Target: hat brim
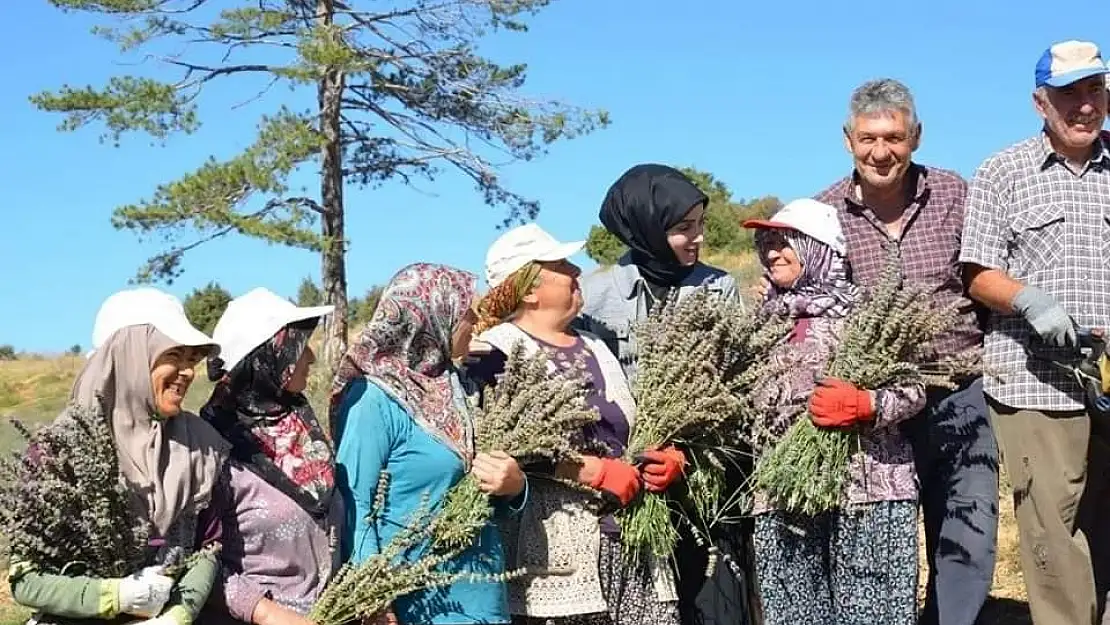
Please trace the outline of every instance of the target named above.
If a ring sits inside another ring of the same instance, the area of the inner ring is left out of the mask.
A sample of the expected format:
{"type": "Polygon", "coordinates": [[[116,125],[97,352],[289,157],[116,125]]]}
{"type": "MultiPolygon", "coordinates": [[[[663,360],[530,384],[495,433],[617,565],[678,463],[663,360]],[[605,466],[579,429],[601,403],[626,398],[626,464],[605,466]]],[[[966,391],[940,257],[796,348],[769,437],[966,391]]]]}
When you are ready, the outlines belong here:
{"type": "Polygon", "coordinates": [[[749,229],[784,229],[797,230],[796,227],[782,222],[778,222],[771,220],[750,219],[743,222],[742,227],[749,229]]]}
{"type": "Polygon", "coordinates": [[[220,346],[210,337],[194,327],[183,317],[179,320],[165,321],[153,324],[157,330],[179,345],[206,349],[208,357],[218,356],[221,350],[220,346]]]}
{"type": "Polygon", "coordinates": [[[239,333],[237,339],[231,349],[225,350],[224,367],[228,372],[239,364],[245,356],[264,343],[286,326],[303,321],[321,318],[334,312],[334,305],[325,305],[312,307],[297,307],[289,309],[287,313],[279,318],[271,319],[272,323],[262,324],[253,324],[251,328],[244,331],[241,327],[232,331],[239,333]]]}
{"type": "Polygon", "coordinates": [[[1089,77],[1099,75],[1105,75],[1110,72],[1110,69],[1106,68],[1093,67],[1076,70],[1047,78],[1044,82],[1045,85],[1055,88],[1064,87],[1089,77]]]}
{"type": "Polygon", "coordinates": [[[566,259],[578,253],[585,247],[586,240],[567,243],[562,243],[541,254],[537,254],[534,260],[538,262],[552,262],[566,259]]]}

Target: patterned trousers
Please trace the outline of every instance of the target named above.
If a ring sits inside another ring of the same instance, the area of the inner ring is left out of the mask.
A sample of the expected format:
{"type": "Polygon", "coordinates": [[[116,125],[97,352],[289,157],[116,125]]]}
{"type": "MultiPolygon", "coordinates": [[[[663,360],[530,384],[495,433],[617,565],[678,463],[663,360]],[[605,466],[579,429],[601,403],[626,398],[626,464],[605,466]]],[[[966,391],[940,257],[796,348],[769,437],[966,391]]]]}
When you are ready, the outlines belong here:
{"type": "Polygon", "coordinates": [[[757,575],[766,625],[915,625],[917,614],[917,503],[907,501],[876,503],[812,517],[775,511],[757,516],[754,536],[757,575]]]}

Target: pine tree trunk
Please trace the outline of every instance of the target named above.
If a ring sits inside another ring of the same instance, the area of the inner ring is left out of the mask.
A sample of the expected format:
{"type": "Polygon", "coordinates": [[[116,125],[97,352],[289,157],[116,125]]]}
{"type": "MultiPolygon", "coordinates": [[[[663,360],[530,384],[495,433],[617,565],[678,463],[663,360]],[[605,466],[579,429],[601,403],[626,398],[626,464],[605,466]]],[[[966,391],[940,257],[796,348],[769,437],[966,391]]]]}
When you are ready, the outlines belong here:
{"type": "MultiPolygon", "coordinates": [[[[322,233],[327,242],[322,253],[322,286],[326,303],[335,305],[334,313],[327,319],[322,362],[333,370],[347,350],[348,323],[347,318],[347,285],[345,263],[346,244],[344,226],[343,181],[340,136],[340,105],[344,84],[343,73],[337,69],[325,73],[319,85],[320,130],[324,138],[321,169],[322,233]]],[[[317,0],[317,18],[321,24],[331,24],[334,13],[333,0],[317,0]]]]}

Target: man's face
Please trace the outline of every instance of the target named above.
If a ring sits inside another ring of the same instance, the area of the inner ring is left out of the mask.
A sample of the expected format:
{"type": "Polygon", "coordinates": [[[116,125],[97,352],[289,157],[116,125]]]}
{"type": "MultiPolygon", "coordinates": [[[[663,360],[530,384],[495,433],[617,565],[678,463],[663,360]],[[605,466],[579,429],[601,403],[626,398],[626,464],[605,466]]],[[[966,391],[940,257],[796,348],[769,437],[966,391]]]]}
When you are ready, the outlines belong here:
{"type": "Polygon", "coordinates": [[[1107,115],[1108,97],[1104,75],[1089,77],[1066,86],[1057,88],[1046,87],[1034,93],[1034,105],[1044,121],[1050,135],[1062,148],[1079,151],[1089,148],[1097,139],[1107,115]]]}
{"type": "Polygon", "coordinates": [[[920,126],[909,128],[906,116],[902,111],[891,111],[876,114],[855,116],[850,131],[845,131],[845,145],[853,157],[855,169],[864,182],[875,188],[882,189],[900,187],[911,162],[911,158],[920,141],[920,126]]]}

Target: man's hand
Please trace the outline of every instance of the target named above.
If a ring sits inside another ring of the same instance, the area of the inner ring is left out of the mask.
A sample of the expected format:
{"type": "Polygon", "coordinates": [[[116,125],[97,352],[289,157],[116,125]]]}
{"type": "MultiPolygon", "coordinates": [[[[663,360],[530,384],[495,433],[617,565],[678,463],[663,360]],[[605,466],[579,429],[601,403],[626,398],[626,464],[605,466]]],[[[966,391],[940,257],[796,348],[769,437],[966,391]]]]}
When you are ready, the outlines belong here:
{"type": "Polygon", "coordinates": [[[1037,335],[1047,344],[1056,347],[1078,347],[1078,339],[1075,323],[1059,303],[1050,295],[1037,287],[1025,286],[1013,299],[1012,306],[1015,312],[1025,318],[1037,335]]]}

